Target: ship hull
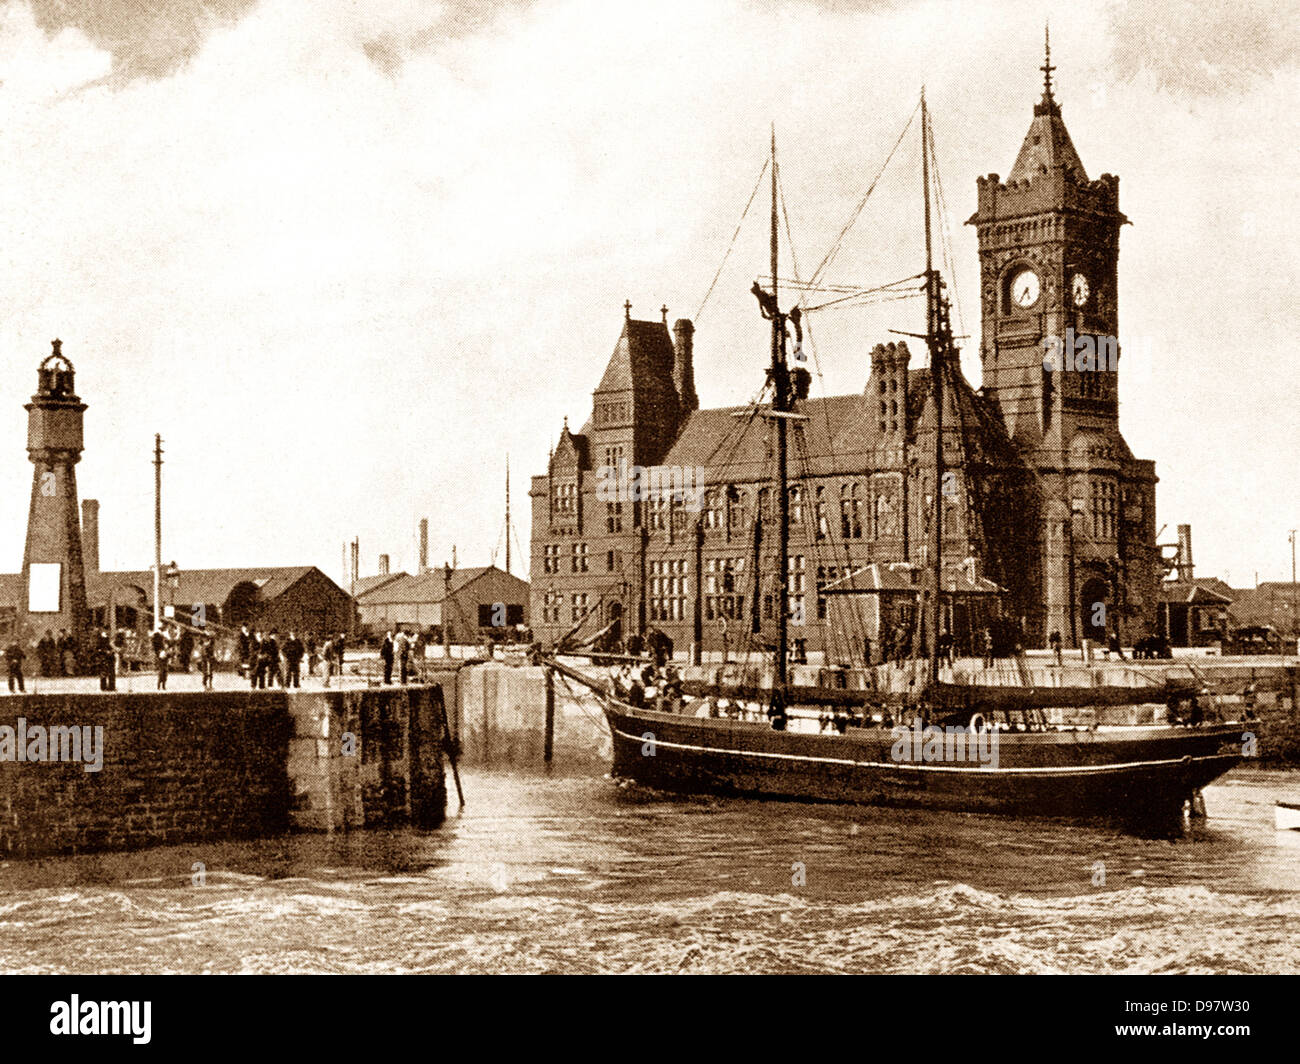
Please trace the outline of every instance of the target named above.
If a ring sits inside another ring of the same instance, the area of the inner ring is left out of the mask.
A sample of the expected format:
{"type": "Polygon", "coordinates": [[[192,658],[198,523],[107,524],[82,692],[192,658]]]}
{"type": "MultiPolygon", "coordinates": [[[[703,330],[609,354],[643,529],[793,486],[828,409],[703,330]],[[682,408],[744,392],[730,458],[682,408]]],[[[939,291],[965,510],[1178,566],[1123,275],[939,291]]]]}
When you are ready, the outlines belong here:
{"type": "Polygon", "coordinates": [[[924,808],[1021,816],[1041,816],[1165,823],[1181,817],[1184,801],[1242,760],[1240,728],[1125,728],[1108,732],[999,732],[996,759],[926,762],[912,746],[912,760],[898,760],[898,730],[850,728],[846,735],[778,732],[761,723],[686,717],[640,710],[606,699],[605,710],[613,737],[613,774],[666,790],[793,800],[924,808]]]}

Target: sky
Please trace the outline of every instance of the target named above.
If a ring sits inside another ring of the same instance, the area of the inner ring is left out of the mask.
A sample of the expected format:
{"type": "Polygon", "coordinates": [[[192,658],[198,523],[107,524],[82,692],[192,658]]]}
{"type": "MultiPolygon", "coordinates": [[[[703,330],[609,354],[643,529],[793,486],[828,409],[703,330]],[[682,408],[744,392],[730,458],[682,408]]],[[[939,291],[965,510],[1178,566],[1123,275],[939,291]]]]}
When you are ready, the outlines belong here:
{"type": "MultiPolygon", "coordinates": [[[[931,107],[966,374],[979,384],[977,264],[973,226],[977,175],[1009,172],[1041,92],[1042,26],[1050,18],[1057,100],[1089,176],[1118,173],[1125,226],[1120,254],[1121,427],[1135,455],[1157,460],[1157,525],[1192,523],[1198,571],[1242,586],[1291,576],[1287,530],[1300,524],[1293,472],[1300,445],[1294,328],[1298,314],[1297,11],[1282,0],[1170,0],[1134,3],[668,0],[654,5],[578,0],[431,3],[426,0],[21,0],[0,6],[0,498],[0,571],[20,568],[31,483],[24,410],[52,338],[61,338],[88,408],[79,493],[101,500],[101,566],[138,569],[152,563],[153,434],[164,436],[164,559],[185,567],[314,564],[342,580],[342,543],[359,538],[363,576],[388,552],[395,569],[415,567],[418,518],[429,517],[432,563],[500,564],[507,454],[519,544],[527,551],[529,477],[542,472],[565,417],[579,427],[621,328],[624,299],[639,319],[696,318],[696,385],[704,406],[747,403],[763,380],[766,334],[747,289],[766,269],[766,216],[760,196],[723,263],[775,127],[789,227],[781,273],[807,277],[824,257],[903,130],[924,86],[931,107]]],[[[923,269],[915,125],[824,275],[830,281],[876,285],[923,269]]],[[[914,302],[814,316],[819,395],[862,390],[873,344],[924,325],[914,302]]]]}

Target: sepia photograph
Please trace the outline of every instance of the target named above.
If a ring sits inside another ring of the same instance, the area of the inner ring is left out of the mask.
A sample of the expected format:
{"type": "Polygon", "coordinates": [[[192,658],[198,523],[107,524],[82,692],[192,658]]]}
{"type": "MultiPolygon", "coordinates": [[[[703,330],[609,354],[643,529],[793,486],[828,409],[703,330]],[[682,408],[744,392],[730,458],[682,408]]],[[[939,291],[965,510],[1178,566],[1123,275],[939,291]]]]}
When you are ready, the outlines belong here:
{"type": "MultiPolygon", "coordinates": [[[[1050,1003],[1078,993],[1098,1044],[1249,1041],[1286,1016],[1268,977],[1300,974],[1300,609],[1295,368],[1300,10],[1282,0],[671,0],[4,0],[0,5],[0,246],[7,292],[0,344],[0,961],[32,1000],[19,1033],[37,1045],[159,1045],[230,1008],[266,1008],[264,984],[180,976],[608,975],[1139,976],[1141,980],[957,982],[956,993],[1050,1003]]],[[[420,1008],[429,991],[397,979],[358,981],[355,1001],[420,1008]]]]}

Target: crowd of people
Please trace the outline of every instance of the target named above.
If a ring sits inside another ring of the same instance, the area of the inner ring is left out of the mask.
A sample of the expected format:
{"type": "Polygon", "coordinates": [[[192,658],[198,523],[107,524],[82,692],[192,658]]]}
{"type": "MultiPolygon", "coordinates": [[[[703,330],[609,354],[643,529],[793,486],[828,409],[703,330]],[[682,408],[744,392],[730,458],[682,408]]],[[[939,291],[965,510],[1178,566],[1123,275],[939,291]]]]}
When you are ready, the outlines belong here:
{"type": "Polygon", "coordinates": [[[378,651],[383,668],[383,682],[387,685],[393,682],[394,668],[398,671],[400,684],[405,685],[418,674],[422,674],[427,644],[425,634],[419,631],[409,633],[399,625],[395,635],[391,628],[386,633],[378,651]]]}
{"type": "MultiPolygon", "coordinates": [[[[172,670],[189,673],[193,665],[201,673],[203,690],[212,689],[217,656],[215,638],[210,632],[198,636],[189,629],[173,625],[155,630],[150,638],[155,660],[158,690],[166,690],[168,676],[172,670]]],[[[107,677],[101,672],[101,689],[112,690],[112,686],[105,687],[106,678],[111,684],[111,675],[107,677]]],[[[102,633],[102,641],[107,647],[107,633],[102,633]]],[[[109,647],[108,652],[111,657],[112,651],[109,647]]]]}
{"type": "Polygon", "coordinates": [[[662,665],[647,664],[638,670],[629,665],[613,668],[610,677],[612,694],[629,705],[639,708],[646,707],[665,712],[681,713],[683,706],[682,677],[679,669],[674,665],[666,663],[662,665]]]}
{"type": "Polygon", "coordinates": [[[265,689],[278,685],[282,688],[301,688],[302,664],[306,659],[308,676],[315,677],[318,668],[324,665],[323,679],[326,687],[336,675],[342,677],[347,637],[342,633],[327,637],[322,642],[312,633],[304,640],[292,629],[282,640],[278,628],[269,631],[253,630],[246,624],[240,628],[237,647],[239,676],[248,679],[252,689],[265,689]]]}

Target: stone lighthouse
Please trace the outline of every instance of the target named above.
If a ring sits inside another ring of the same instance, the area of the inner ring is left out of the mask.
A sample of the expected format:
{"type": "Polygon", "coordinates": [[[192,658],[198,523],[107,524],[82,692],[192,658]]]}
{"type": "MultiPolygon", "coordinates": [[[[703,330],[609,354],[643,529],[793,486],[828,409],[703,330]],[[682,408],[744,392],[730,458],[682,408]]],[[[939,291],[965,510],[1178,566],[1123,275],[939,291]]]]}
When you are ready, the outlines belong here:
{"type": "Polygon", "coordinates": [[[80,646],[87,641],[89,621],[75,470],[83,449],[83,416],[87,406],[76,396],[73,365],[61,352],[61,340],[52,341],[53,351],[38,367],[38,391],[25,408],[28,412],[28,453],[34,469],[27,536],[22,571],[23,595],[21,623],[25,625],[28,639],[38,639],[49,629],[56,637],[65,628],[80,646]]]}

